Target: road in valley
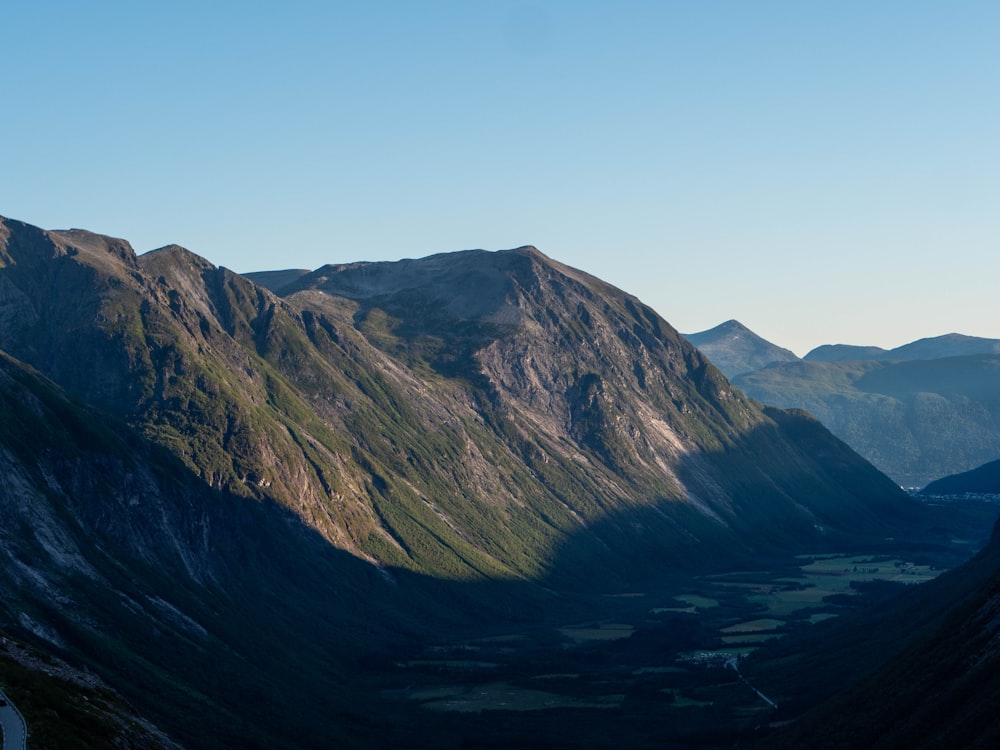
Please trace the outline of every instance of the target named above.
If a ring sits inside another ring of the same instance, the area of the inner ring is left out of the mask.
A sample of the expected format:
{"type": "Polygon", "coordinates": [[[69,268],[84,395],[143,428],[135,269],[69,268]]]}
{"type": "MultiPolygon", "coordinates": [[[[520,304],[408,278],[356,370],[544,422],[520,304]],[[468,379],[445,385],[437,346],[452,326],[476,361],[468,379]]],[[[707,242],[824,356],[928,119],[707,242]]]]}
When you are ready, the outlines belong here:
{"type": "Polygon", "coordinates": [[[747,678],[740,672],[738,662],[739,661],[738,657],[733,657],[726,661],[725,666],[734,670],[741,681],[756,693],[760,698],[774,709],[777,709],[777,704],[769,698],[747,680],[747,678]]]}
{"type": "Polygon", "coordinates": [[[7,695],[0,689],[0,702],[4,702],[0,707],[0,726],[3,732],[2,750],[26,750],[26,726],[23,718],[11,702],[7,695]]]}

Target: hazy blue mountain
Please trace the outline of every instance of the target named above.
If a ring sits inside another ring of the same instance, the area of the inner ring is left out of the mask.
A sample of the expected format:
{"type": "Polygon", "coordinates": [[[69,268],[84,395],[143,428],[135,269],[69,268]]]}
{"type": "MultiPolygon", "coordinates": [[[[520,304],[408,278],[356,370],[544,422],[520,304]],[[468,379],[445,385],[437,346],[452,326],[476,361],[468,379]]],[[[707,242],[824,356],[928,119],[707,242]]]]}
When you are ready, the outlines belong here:
{"type": "Polygon", "coordinates": [[[886,359],[889,351],[875,346],[864,346],[840,344],[818,346],[806,354],[802,359],[812,362],[837,362],[886,359]]]}
{"type": "Polygon", "coordinates": [[[711,329],[697,333],[684,334],[685,338],[693,344],[706,356],[730,379],[742,374],[758,370],[774,363],[795,361],[799,359],[794,353],[767,341],[736,320],[729,320],[711,329]]]}
{"type": "Polygon", "coordinates": [[[933,359],[983,354],[1000,354],[1000,340],[951,333],[940,336],[925,338],[888,350],[877,347],[842,345],[824,345],[816,348],[805,355],[804,360],[820,362],[840,362],[852,360],[903,361],[933,359]]]}
{"type": "Polygon", "coordinates": [[[1000,355],[978,355],[924,360],[892,361],[797,362],[776,365],[735,378],[733,383],[755,399],[785,408],[802,407],[817,417],[830,430],[903,486],[920,487],[939,477],[969,469],[995,458],[1000,440],[1000,355]]]}

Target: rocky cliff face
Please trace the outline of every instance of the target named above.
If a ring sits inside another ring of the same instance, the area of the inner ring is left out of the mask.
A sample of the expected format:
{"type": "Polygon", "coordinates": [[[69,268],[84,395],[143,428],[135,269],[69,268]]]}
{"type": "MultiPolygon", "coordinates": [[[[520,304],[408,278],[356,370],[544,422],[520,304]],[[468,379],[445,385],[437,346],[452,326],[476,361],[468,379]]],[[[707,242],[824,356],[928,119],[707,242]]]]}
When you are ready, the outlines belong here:
{"type": "Polygon", "coordinates": [[[895,486],[804,414],[763,409],[740,393],[666,322],[632,296],[526,248],[495,253],[472,251],[397,263],[355,264],[258,277],[268,288],[173,245],[137,257],[126,242],[81,231],[50,232],[0,219],[0,494],[4,623],[94,665],[160,717],[196,716],[197,722],[168,727],[194,746],[265,746],[285,741],[265,716],[243,737],[239,717],[266,698],[283,726],[301,727],[301,746],[325,746],[370,731],[358,716],[313,711],[316,694],[341,707],[359,699],[349,679],[359,653],[392,638],[531,607],[569,591],[619,591],[682,568],[703,570],[760,550],[800,550],[838,537],[894,534],[912,520],[914,509],[895,486]]]}
{"type": "Polygon", "coordinates": [[[43,372],[76,397],[117,416],[180,459],[210,487],[246,497],[273,500],[290,509],[334,545],[368,560],[453,577],[543,575],[569,539],[597,548],[633,547],[618,517],[649,511],[642,526],[651,526],[664,562],[724,546],[752,549],[763,536],[770,543],[858,526],[859,517],[877,525],[906,510],[890,484],[828,435],[821,442],[833,461],[819,462],[792,437],[806,418],[768,415],[733,389],[716,369],[646,305],[594,278],[550,260],[532,247],[496,253],[472,251],[396,263],[332,266],[292,278],[279,295],[175,246],[137,257],[125,242],[78,231],[47,232],[6,220],[2,233],[3,348],[43,372]]]}
{"type": "Polygon", "coordinates": [[[776,363],[799,361],[798,357],[791,351],[775,345],[759,336],[738,321],[729,320],[711,329],[695,333],[685,334],[685,338],[697,347],[730,379],[746,373],[757,371],[776,363]]]}

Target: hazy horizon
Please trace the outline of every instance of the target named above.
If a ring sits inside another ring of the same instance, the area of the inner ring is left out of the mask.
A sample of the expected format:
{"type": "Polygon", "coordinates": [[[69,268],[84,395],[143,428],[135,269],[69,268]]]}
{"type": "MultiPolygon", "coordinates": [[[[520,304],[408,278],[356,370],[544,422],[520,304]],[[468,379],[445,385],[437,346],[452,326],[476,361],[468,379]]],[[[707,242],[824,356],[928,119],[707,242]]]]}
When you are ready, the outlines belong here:
{"type": "Polygon", "coordinates": [[[76,227],[127,238],[139,252],[176,242],[215,263],[241,272],[410,257],[471,248],[501,249],[532,244],[551,257],[604,279],[641,298],[683,333],[703,331],[733,317],[767,339],[800,355],[823,343],[891,347],[949,332],[999,339],[1000,228],[995,218],[1000,171],[1000,104],[994,93],[1000,74],[1000,6],[990,2],[892,2],[821,5],[786,2],[498,2],[215,4],[33,3],[7,9],[8,32],[0,57],[8,76],[2,132],[8,145],[0,188],[0,214],[51,229],[76,227]]]}

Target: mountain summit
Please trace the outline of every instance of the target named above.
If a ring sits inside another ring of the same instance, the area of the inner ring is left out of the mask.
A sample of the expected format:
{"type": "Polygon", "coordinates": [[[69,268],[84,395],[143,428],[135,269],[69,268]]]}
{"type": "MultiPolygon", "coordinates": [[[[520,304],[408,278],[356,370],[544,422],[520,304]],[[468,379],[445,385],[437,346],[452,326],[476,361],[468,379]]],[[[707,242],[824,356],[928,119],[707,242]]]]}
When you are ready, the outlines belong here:
{"type": "Polygon", "coordinates": [[[890,484],[807,416],[763,410],[743,396],[686,340],[639,300],[583,272],[553,261],[531,246],[500,252],[468,251],[395,262],[330,265],[309,273],[270,274],[288,281],[277,294],[174,245],[137,256],[125,242],[80,231],[47,232],[8,220],[0,226],[4,302],[0,340],[5,351],[41,371],[76,397],[117,416],[173,454],[212,487],[250,498],[271,499],[292,511],[336,546],[373,562],[452,577],[537,576],[551,573],[559,549],[590,549],[585,567],[607,571],[639,557],[666,562],[713,556],[718,548],[745,550],[878,520],[900,504],[890,484]],[[641,534],[627,517],[642,513],[641,534]]]}
{"type": "Polygon", "coordinates": [[[746,373],[762,369],[775,363],[798,361],[798,357],[791,351],[778,346],[759,336],[737,320],[729,320],[711,329],[697,333],[685,334],[685,338],[693,344],[704,354],[730,379],[746,373]]]}
{"type": "MultiPolygon", "coordinates": [[[[78,230],[50,231],[0,218],[0,388],[6,419],[0,424],[5,598],[0,617],[118,677],[115,684],[195,745],[211,744],[176,722],[197,704],[207,723],[228,733],[265,694],[323,739],[297,739],[299,746],[322,746],[352,725],[327,711],[301,707],[317,695],[348,705],[353,684],[345,678],[362,645],[460,622],[479,622],[579,593],[623,592],[681,569],[706,571],[767,551],[813,551],[840,538],[886,537],[905,527],[918,511],[897,487],[806,414],[762,407],[742,394],[695,348],[637,298],[527,247],[497,252],[468,251],[395,262],[328,265],[316,270],[241,276],[174,245],[137,256],[126,241],[78,230]],[[221,679],[203,666],[206,652],[220,660],[221,679]],[[247,683],[248,700],[231,685],[247,683]]],[[[289,744],[278,734],[252,740],[231,735],[217,747],[289,744]]]]}

